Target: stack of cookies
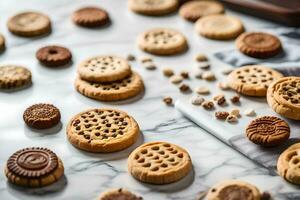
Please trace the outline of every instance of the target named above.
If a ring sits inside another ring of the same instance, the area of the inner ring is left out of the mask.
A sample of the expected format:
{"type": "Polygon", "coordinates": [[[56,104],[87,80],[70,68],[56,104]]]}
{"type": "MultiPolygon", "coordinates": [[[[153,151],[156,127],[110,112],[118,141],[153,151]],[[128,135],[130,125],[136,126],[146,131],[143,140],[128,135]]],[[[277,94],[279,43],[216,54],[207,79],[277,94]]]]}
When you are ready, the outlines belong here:
{"type": "Polygon", "coordinates": [[[127,99],[136,96],[142,92],[144,88],[144,85],[140,75],[137,73],[131,70],[130,64],[124,59],[114,56],[97,56],[88,59],[82,62],[78,67],[78,72],[79,76],[75,82],[75,87],[77,91],[86,96],[95,99],[103,101],[114,101],[127,99]]]}

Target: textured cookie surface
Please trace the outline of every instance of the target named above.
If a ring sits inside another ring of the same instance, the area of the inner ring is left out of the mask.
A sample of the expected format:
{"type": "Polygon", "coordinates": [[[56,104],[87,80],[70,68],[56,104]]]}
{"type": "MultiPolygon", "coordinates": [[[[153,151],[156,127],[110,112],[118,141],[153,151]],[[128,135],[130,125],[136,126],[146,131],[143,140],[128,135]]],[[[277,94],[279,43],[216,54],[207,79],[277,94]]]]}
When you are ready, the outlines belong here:
{"type": "Polygon", "coordinates": [[[204,16],[215,14],[219,14],[224,13],[224,9],[223,5],[215,1],[189,1],[180,7],[179,14],[185,19],[189,21],[195,22],[195,21],[204,16]]]}
{"type": "Polygon", "coordinates": [[[300,169],[299,171],[300,165],[300,143],[296,143],[285,150],[280,156],[277,163],[277,168],[279,175],[288,181],[295,184],[300,185],[300,169]]]}
{"type": "Polygon", "coordinates": [[[224,15],[210,15],[201,18],[196,22],[195,27],[197,32],[203,36],[211,39],[220,40],[228,40],[233,39],[240,35],[243,31],[244,33],[244,28],[242,22],[237,18],[232,16],[224,15]]]}
{"type": "Polygon", "coordinates": [[[102,26],[108,23],[109,21],[109,16],[107,12],[104,9],[95,7],[84,7],[74,12],[72,18],[75,24],[85,27],[97,27],[102,26]]]}
{"type": "Polygon", "coordinates": [[[50,150],[46,148],[34,147],[22,149],[16,152],[11,156],[9,158],[6,165],[5,170],[5,174],[9,181],[17,185],[32,187],[39,187],[51,184],[57,181],[64,173],[64,169],[62,161],[58,158],[56,154],[50,150]]]}
{"type": "Polygon", "coordinates": [[[3,89],[12,89],[21,87],[27,85],[31,83],[31,72],[26,68],[21,66],[9,65],[4,65],[0,66],[0,88],[3,89]]]}
{"type": "Polygon", "coordinates": [[[180,180],[188,174],[192,168],[192,163],[189,154],[182,148],[176,145],[164,142],[150,142],[142,145],[134,150],[130,155],[128,159],[128,169],[132,176],[139,180],[143,182],[155,184],[165,184],[174,182],[180,180]]]}
{"type": "Polygon", "coordinates": [[[133,118],[123,111],[111,109],[92,109],[80,113],[73,117],[70,121],[67,127],[67,137],[71,144],[78,148],[86,151],[95,152],[114,152],[122,150],[130,146],[137,140],[139,133],[139,127],[137,123],[133,118]]]}
{"type": "Polygon", "coordinates": [[[70,51],[67,48],[59,46],[51,45],[53,46],[46,46],[39,49],[36,54],[36,58],[44,65],[53,67],[65,65],[71,61],[72,55],[70,51]]]}
{"type": "Polygon", "coordinates": [[[260,200],[261,196],[259,191],[257,187],[253,185],[243,181],[235,180],[228,180],[219,183],[212,187],[209,191],[206,197],[207,200],[260,200]]]}
{"type": "Polygon", "coordinates": [[[139,197],[129,191],[125,190],[120,188],[121,189],[116,189],[105,192],[100,196],[99,200],[143,200],[143,198],[141,197],[139,197]]]}
{"type": "Polygon", "coordinates": [[[0,33],[0,54],[5,48],[5,40],[4,36],[0,33]]]}
{"type": "Polygon", "coordinates": [[[288,139],[290,135],[290,129],[288,124],[283,120],[277,117],[273,116],[264,116],[256,119],[252,121],[251,122],[246,129],[246,134],[250,141],[251,141],[256,144],[266,146],[274,146],[278,145],[282,143],[288,139]]]}
{"type": "Polygon", "coordinates": [[[19,36],[30,37],[39,36],[50,32],[51,30],[51,22],[48,16],[38,12],[24,12],[16,15],[9,19],[9,20],[7,24],[9,31],[14,34],[19,36]]]}
{"type": "Polygon", "coordinates": [[[281,43],[278,37],[275,36],[267,33],[257,32],[248,32],[242,34],[238,37],[236,41],[236,45],[239,51],[243,52],[242,53],[252,57],[259,58],[267,58],[272,57],[276,55],[280,52],[282,48],[281,43]]]}
{"type": "Polygon", "coordinates": [[[300,120],[300,77],[283,77],[272,83],[269,87],[267,93],[267,101],[269,105],[274,111],[283,116],[291,119],[300,120]]]}
{"type": "Polygon", "coordinates": [[[160,28],[156,28],[145,32],[139,36],[138,41],[138,46],[143,50],[147,52],[152,54],[163,55],[172,55],[180,53],[186,50],[187,48],[187,43],[185,38],[181,33],[177,31],[172,29],[160,28]]]}
{"type": "Polygon", "coordinates": [[[231,72],[228,77],[228,83],[231,88],[242,94],[250,96],[266,96],[267,90],[270,84],[283,76],[282,74],[270,68],[265,67],[260,65],[250,65],[248,66],[244,66],[236,69],[231,72]]]}
{"type": "Polygon", "coordinates": [[[98,83],[88,82],[78,77],[75,81],[75,87],[77,91],[85,96],[98,100],[103,101],[117,101],[126,99],[134,97],[138,95],[143,92],[144,89],[144,85],[142,80],[140,76],[135,72],[131,72],[133,73],[129,76],[119,81],[112,82],[108,83],[98,83]]]}
{"type": "Polygon", "coordinates": [[[178,1],[176,0],[130,0],[128,1],[129,5],[129,8],[134,12],[145,15],[156,16],[168,14],[176,10],[178,6],[178,1]]]}
{"type": "Polygon", "coordinates": [[[45,104],[41,103],[39,104],[35,104],[29,107],[24,111],[23,118],[26,124],[32,128],[41,129],[51,128],[52,127],[59,123],[61,117],[59,109],[54,106],[50,104],[45,104]]]}
{"type": "Polygon", "coordinates": [[[98,57],[93,57],[86,60],[81,63],[78,67],[78,72],[81,78],[86,81],[102,83],[106,82],[110,82],[114,81],[121,80],[130,75],[131,73],[130,65],[129,64],[126,60],[119,57],[113,56],[96,56],[98,57]]]}

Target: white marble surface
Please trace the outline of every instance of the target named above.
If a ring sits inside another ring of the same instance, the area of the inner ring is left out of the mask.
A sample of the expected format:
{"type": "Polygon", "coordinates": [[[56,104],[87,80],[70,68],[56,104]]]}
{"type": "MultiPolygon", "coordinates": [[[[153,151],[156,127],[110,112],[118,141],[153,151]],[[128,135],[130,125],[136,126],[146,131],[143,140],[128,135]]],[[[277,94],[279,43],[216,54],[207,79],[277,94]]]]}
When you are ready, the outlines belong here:
{"type": "MultiPolygon", "coordinates": [[[[0,0],[0,32],[4,34],[7,40],[7,51],[0,56],[0,63],[11,63],[24,65],[31,69],[33,76],[33,84],[30,88],[12,93],[0,93],[0,169],[2,170],[8,157],[18,149],[30,146],[42,146],[49,147],[61,157],[65,166],[65,178],[52,186],[40,189],[24,189],[13,186],[7,182],[3,173],[0,174],[0,200],[11,200],[58,199],[62,200],[73,199],[79,200],[94,199],[103,191],[110,188],[124,187],[142,196],[146,199],[165,200],[193,200],[199,191],[203,191],[217,182],[224,179],[236,178],[251,182],[264,190],[270,191],[276,199],[300,199],[298,188],[287,183],[279,177],[268,174],[267,170],[258,166],[216,139],[194,124],[181,116],[173,107],[167,107],[161,102],[161,98],[166,95],[170,95],[177,99],[182,97],[177,88],[167,82],[159,70],[151,72],[146,70],[137,62],[133,62],[133,69],[139,72],[143,77],[146,87],[146,92],[142,99],[134,102],[116,103],[102,103],[87,98],[77,93],[72,86],[76,75],[76,64],[89,56],[110,53],[125,56],[130,52],[137,56],[144,55],[136,46],[135,41],[137,35],[144,30],[153,27],[172,27],[181,31],[187,36],[190,47],[189,51],[182,55],[174,57],[155,57],[155,61],[159,68],[166,66],[173,67],[177,72],[181,69],[191,69],[194,63],[193,58],[195,54],[202,51],[209,54],[221,49],[232,48],[234,42],[221,42],[211,41],[200,37],[194,32],[192,24],[186,22],[176,15],[157,18],[144,17],[131,13],[127,8],[127,0],[100,0],[96,1],[64,0],[41,1],[37,0],[0,0]],[[132,148],[119,153],[105,154],[92,154],[79,151],[69,144],[65,135],[65,128],[68,121],[73,115],[83,110],[95,107],[113,107],[125,110],[135,117],[141,127],[143,136],[135,146],[144,141],[167,141],[180,145],[188,150],[193,161],[194,173],[179,183],[165,186],[156,186],[143,184],[133,179],[127,171],[126,159],[132,148]],[[7,31],[6,24],[8,17],[20,11],[29,9],[41,11],[49,15],[53,23],[53,32],[47,37],[36,39],[26,39],[13,36],[7,31]],[[55,132],[36,132],[31,130],[24,125],[22,118],[23,111],[30,105],[39,102],[47,102],[55,104],[62,112],[62,127],[55,132]],[[104,29],[89,30],[75,26],[70,19],[71,12],[84,5],[98,5],[108,10],[112,20],[112,25],[104,29]],[[47,44],[59,44],[69,47],[72,51],[74,57],[72,66],[59,69],[51,69],[40,66],[35,58],[35,53],[38,48],[47,44]]],[[[249,30],[273,25],[267,22],[245,16],[240,15],[249,30]]],[[[217,71],[221,63],[212,60],[213,70],[217,71]]],[[[201,84],[196,80],[190,80],[194,85],[201,84]]]]}

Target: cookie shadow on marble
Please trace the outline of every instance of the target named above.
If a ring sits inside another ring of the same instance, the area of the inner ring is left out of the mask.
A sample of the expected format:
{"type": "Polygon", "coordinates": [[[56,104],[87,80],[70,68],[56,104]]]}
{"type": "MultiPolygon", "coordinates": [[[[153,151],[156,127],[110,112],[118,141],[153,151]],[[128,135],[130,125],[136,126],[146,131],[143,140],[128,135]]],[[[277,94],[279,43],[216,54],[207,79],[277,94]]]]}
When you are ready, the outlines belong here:
{"type": "Polygon", "coordinates": [[[62,129],[63,125],[61,121],[53,127],[46,129],[38,129],[32,128],[24,124],[24,133],[28,138],[43,137],[47,136],[52,135],[58,134],[62,129]]]}

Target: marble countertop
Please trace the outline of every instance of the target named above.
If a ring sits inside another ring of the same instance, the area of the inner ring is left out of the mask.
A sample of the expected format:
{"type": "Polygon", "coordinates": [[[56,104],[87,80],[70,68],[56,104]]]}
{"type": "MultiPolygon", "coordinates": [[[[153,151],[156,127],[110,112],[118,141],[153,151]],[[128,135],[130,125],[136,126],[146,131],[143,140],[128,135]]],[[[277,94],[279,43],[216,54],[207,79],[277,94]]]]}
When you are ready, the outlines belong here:
{"type": "MultiPolygon", "coordinates": [[[[191,95],[184,95],[162,75],[160,68],[169,66],[178,71],[185,69],[190,70],[194,64],[193,57],[200,52],[204,52],[210,55],[219,49],[233,48],[233,42],[220,42],[208,40],[198,36],[195,32],[191,23],[184,21],[177,14],[154,18],[137,15],[127,10],[127,0],[88,0],[84,1],[76,0],[54,0],[50,1],[28,0],[24,1],[12,0],[0,0],[0,31],[6,37],[7,49],[4,54],[0,55],[0,64],[7,63],[26,65],[33,73],[33,85],[27,89],[11,93],[0,92],[0,169],[2,170],[8,157],[17,150],[29,146],[42,146],[50,148],[60,156],[64,163],[65,169],[65,177],[55,184],[51,186],[39,189],[28,189],[16,187],[8,183],[4,174],[0,172],[0,199],[11,200],[57,199],[61,200],[74,199],[79,200],[96,199],[98,195],[106,189],[124,187],[142,196],[146,199],[165,200],[193,200],[199,191],[204,191],[217,182],[226,179],[241,179],[257,185],[262,191],[269,191],[277,199],[300,199],[298,188],[286,182],[278,176],[271,175],[267,170],[257,165],[230,148],[182,116],[172,107],[168,107],[162,102],[162,98],[167,95],[177,98],[187,98],[191,95]],[[178,29],[187,37],[190,47],[188,52],[180,56],[164,57],[153,57],[159,69],[154,71],[148,71],[138,62],[133,62],[132,67],[142,75],[146,88],[145,94],[140,100],[118,103],[103,103],[85,97],[75,91],[73,84],[76,74],[76,64],[87,57],[102,54],[113,54],[124,56],[131,53],[138,57],[146,55],[137,48],[135,41],[138,34],[151,27],[172,27],[178,29]],[[111,107],[125,110],[136,119],[140,126],[143,135],[133,147],[118,153],[102,154],[87,153],[76,149],[66,140],[65,129],[68,120],[75,114],[86,109],[95,107],[111,107]],[[174,184],[163,186],[155,186],[141,183],[135,180],[127,171],[127,158],[132,149],[142,143],[150,141],[166,141],[177,144],[187,149],[191,156],[195,171],[182,181],[174,184]],[[48,14],[52,20],[53,31],[49,36],[42,38],[29,39],[19,38],[10,34],[6,27],[6,22],[9,16],[24,10],[37,10],[48,14]],[[40,132],[33,131],[25,126],[22,117],[23,112],[29,105],[41,102],[47,102],[52,103],[60,109],[62,114],[61,125],[55,130],[40,132]],[[108,10],[113,23],[109,27],[92,30],[80,28],[74,25],[70,19],[71,12],[85,5],[98,5],[108,10]],[[40,65],[35,58],[35,53],[38,48],[48,44],[60,44],[71,49],[74,57],[73,64],[68,67],[53,69],[46,68],[40,65]]],[[[240,15],[247,29],[252,30],[274,25],[271,23],[235,13],[228,12],[234,15],[240,15]]],[[[212,58],[212,69],[217,71],[221,63],[212,58]]],[[[190,80],[194,84],[198,84],[196,80],[190,80]]]]}

